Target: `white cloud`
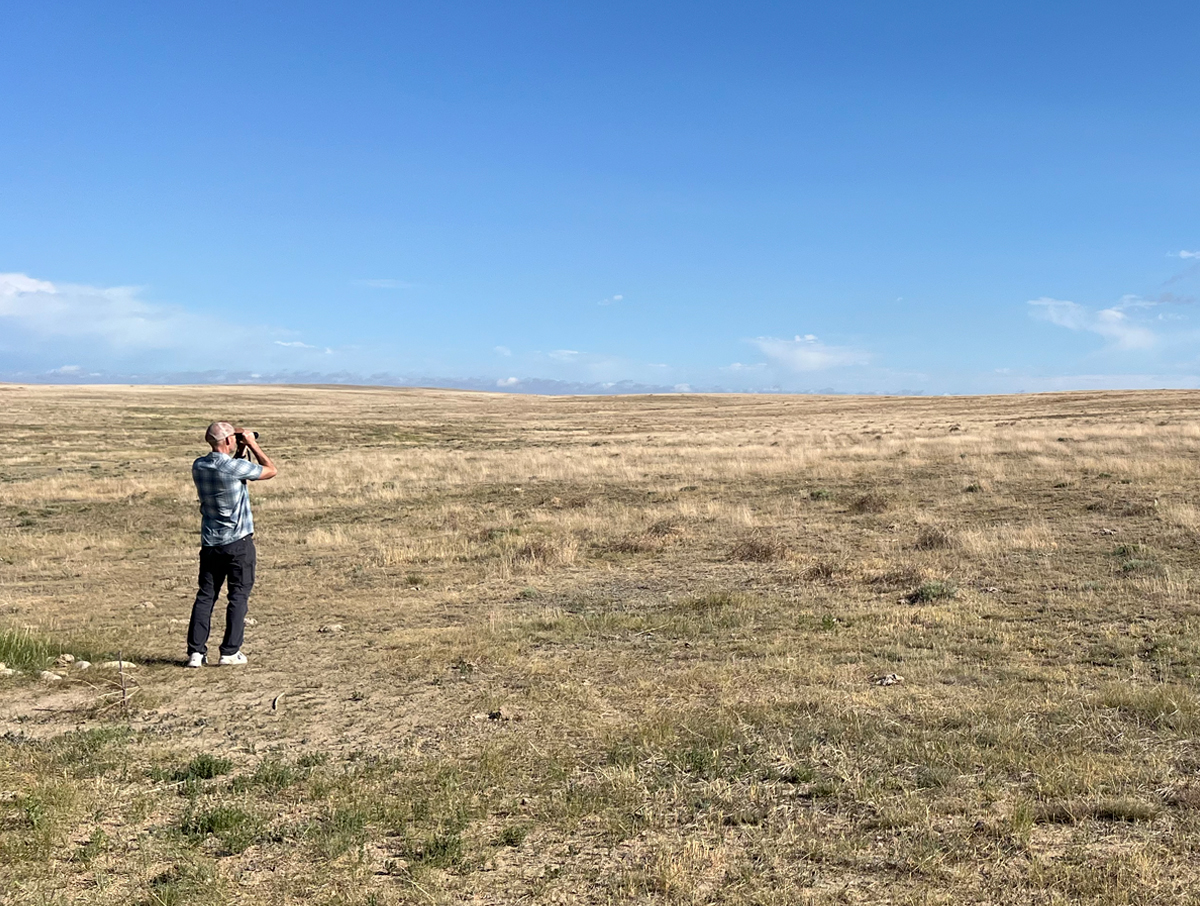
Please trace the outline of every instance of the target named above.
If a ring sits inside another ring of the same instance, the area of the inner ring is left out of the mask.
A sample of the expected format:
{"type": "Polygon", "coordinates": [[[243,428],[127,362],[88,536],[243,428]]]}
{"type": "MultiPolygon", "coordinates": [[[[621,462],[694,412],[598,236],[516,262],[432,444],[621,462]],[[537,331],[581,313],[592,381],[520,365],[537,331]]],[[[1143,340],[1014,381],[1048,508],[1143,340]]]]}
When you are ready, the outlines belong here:
{"type": "Polygon", "coordinates": [[[830,368],[867,365],[872,357],[866,351],[849,347],[822,344],[814,334],[801,335],[797,335],[791,340],[769,337],[761,337],[751,340],[770,359],[792,370],[804,372],[825,370],[830,368]]]}
{"type": "Polygon", "coordinates": [[[497,380],[496,385],[499,387],[511,387],[520,383],[519,379],[515,377],[509,377],[497,380]]]}
{"type": "Polygon", "coordinates": [[[581,353],[576,350],[562,349],[549,352],[549,357],[560,361],[569,362],[575,360],[581,353]]]}
{"type": "Polygon", "coordinates": [[[494,347],[494,351],[498,354],[504,356],[511,356],[512,354],[511,349],[505,346],[499,345],[494,347]]]}
{"type": "Polygon", "coordinates": [[[1126,297],[1116,306],[1098,311],[1093,311],[1070,301],[1044,298],[1027,302],[1034,307],[1035,316],[1071,330],[1092,332],[1109,340],[1114,348],[1125,350],[1139,350],[1152,348],[1158,339],[1152,330],[1131,321],[1124,309],[1144,307],[1138,297],[1126,297]]]}
{"type": "Polygon", "coordinates": [[[81,373],[83,369],[78,365],[64,365],[56,369],[52,369],[50,373],[63,374],[70,374],[81,373]]]}
{"type": "MultiPolygon", "coordinates": [[[[54,284],[47,281],[38,280],[21,273],[0,273],[0,299],[28,293],[41,293],[54,294],[56,290],[54,284]]],[[[4,308],[0,308],[1,313],[4,308]]]]}
{"type": "Polygon", "coordinates": [[[0,273],[0,352],[9,362],[20,361],[35,369],[50,369],[61,361],[77,362],[84,371],[100,367],[135,373],[228,367],[233,354],[247,367],[265,370],[272,367],[295,367],[296,356],[320,353],[319,347],[295,339],[295,332],[221,319],[208,314],[197,314],[180,307],[145,300],[137,286],[101,287],[41,280],[22,273],[0,273]]]}
{"type": "Polygon", "coordinates": [[[1200,259],[1200,251],[1192,251],[1182,250],[1176,254],[1178,258],[1185,259],[1200,259]]]}
{"type": "Polygon", "coordinates": [[[165,349],[195,341],[198,331],[211,329],[211,323],[178,308],[148,303],[139,299],[137,287],[102,288],[73,284],[59,284],[35,279],[20,273],[2,273],[0,277],[0,319],[39,338],[79,338],[104,341],[114,347],[152,349],[165,349]]]}
{"type": "Polygon", "coordinates": [[[620,294],[617,294],[602,300],[597,305],[604,306],[610,305],[622,301],[624,297],[620,294]]]}

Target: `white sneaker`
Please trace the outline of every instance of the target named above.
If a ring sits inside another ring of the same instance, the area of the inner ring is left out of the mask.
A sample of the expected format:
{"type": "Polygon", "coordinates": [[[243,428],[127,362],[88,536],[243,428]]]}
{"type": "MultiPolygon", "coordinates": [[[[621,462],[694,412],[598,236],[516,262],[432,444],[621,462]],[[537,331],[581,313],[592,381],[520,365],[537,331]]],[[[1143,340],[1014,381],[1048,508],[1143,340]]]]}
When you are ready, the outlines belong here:
{"type": "Polygon", "coordinates": [[[219,658],[219,665],[224,666],[235,666],[247,664],[247,657],[239,651],[232,655],[224,655],[219,658]]]}
{"type": "Polygon", "coordinates": [[[189,668],[201,668],[205,663],[205,655],[200,652],[192,652],[189,656],[188,660],[185,666],[189,668]]]}

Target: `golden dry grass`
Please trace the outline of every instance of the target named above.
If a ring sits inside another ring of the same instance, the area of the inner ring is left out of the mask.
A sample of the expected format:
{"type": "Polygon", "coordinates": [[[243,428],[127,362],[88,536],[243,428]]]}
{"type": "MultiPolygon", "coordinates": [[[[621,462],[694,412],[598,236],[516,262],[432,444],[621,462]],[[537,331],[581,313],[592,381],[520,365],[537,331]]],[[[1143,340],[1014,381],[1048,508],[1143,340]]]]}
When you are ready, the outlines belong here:
{"type": "Polygon", "coordinates": [[[0,386],[0,629],[29,662],[0,690],[0,886],[8,903],[836,903],[1152,903],[1189,901],[1200,877],[1192,852],[1200,820],[1200,643],[1195,574],[1200,394],[1177,392],[948,399],[709,396],[554,398],[356,388],[89,388],[0,386]],[[188,468],[205,423],[218,416],[253,424],[282,474],[252,489],[261,564],[243,670],[179,670],[194,575],[198,516],[188,468]],[[37,681],[31,663],[57,649],[134,660],[127,713],[113,671],[66,672],[59,684],[37,681]]]}

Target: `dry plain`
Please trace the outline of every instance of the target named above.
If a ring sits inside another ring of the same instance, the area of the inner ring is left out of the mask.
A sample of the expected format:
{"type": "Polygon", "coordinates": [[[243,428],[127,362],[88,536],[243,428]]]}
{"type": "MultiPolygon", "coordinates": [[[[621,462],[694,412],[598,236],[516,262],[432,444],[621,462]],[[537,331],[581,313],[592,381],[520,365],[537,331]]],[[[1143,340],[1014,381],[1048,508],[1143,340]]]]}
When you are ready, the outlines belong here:
{"type": "Polygon", "coordinates": [[[548,398],[394,389],[290,387],[28,387],[0,386],[0,656],[16,673],[0,680],[0,904],[760,903],[1154,903],[1198,901],[1200,808],[1200,627],[1196,571],[1200,517],[1200,393],[1087,393],[981,398],[698,396],[548,398]],[[260,561],[243,668],[180,669],[195,574],[198,515],[189,469],[207,422],[220,416],[256,427],[281,476],[252,487],[260,561]],[[65,652],[94,665],[39,678],[65,652]],[[100,666],[119,655],[134,664],[124,674],[100,666]]]}

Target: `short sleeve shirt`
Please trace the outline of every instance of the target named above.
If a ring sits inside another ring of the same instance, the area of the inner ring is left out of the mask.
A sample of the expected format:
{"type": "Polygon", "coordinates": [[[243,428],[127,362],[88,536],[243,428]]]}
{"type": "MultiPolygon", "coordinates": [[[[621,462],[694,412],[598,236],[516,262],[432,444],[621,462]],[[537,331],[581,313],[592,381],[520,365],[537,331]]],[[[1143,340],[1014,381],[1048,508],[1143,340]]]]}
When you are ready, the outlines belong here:
{"type": "Polygon", "coordinates": [[[192,467],[192,475],[197,491],[202,515],[201,532],[201,544],[205,547],[229,544],[253,533],[253,522],[246,481],[259,479],[264,468],[259,464],[214,451],[195,460],[192,467]]]}

